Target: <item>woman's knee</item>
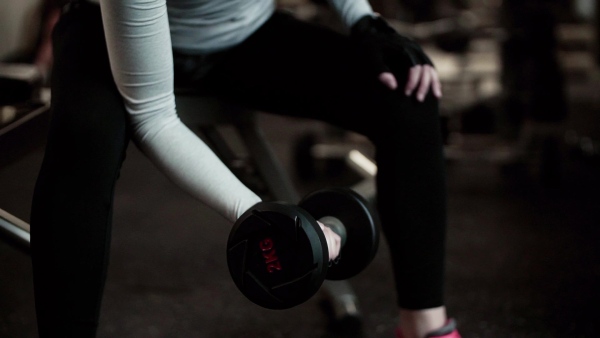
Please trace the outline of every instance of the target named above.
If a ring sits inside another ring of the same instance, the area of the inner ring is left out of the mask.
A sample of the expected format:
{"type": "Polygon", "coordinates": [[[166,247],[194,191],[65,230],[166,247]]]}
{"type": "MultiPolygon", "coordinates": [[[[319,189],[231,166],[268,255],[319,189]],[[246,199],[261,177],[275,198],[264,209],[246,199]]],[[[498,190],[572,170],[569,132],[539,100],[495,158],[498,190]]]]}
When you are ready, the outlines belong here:
{"type": "Polygon", "coordinates": [[[428,93],[423,102],[419,101],[414,96],[406,96],[402,90],[398,89],[384,94],[377,105],[378,109],[376,114],[370,114],[367,133],[366,131],[367,136],[376,142],[384,142],[389,144],[391,142],[409,142],[414,139],[419,139],[424,137],[437,139],[438,136],[441,137],[440,119],[438,105],[438,100],[432,93],[428,93]]]}

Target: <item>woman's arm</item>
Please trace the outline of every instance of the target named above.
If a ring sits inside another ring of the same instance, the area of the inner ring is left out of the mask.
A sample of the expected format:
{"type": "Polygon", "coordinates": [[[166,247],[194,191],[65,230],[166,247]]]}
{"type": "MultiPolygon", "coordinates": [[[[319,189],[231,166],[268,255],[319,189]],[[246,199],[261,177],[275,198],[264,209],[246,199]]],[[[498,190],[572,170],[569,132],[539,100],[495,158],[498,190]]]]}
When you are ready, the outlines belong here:
{"type": "Polygon", "coordinates": [[[328,1],[338,14],[344,24],[349,28],[353,26],[359,19],[366,15],[375,15],[368,1],[366,0],[328,0],[328,1]]]}
{"type": "Polygon", "coordinates": [[[101,8],[112,72],[118,88],[123,97],[125,106],[128,111],[136,142],[142,151],[174,182],[195,197],[214,209],[233,222],[245,211],[261,199],[241,183],[206,145],[180,121],[176,113],[173,79],[173,63],[169,27],[165,0],[100,0],[101,8]]]}
{"type": "Polygon", "coordinates": [[[367,0],[328,0],[345,24],[351,31],[351,37],[361,45],[361,50],[367,55],[372,67],[376,68],[378,79],[391,90],[398,89],[397,79],[383,61],[382,46],[392,46],[391,50],[397,55],[399,60],[409,57],[411,65],[408,71],[408,79],[403,88],[405,95],[409,96],[415,93],[417,100],[423,101],[430,88],[437,99],[442,97],[441,85],[438,74],[428,58],[417,44],[399,35],[382,19],[375,14],[367,0]]]}

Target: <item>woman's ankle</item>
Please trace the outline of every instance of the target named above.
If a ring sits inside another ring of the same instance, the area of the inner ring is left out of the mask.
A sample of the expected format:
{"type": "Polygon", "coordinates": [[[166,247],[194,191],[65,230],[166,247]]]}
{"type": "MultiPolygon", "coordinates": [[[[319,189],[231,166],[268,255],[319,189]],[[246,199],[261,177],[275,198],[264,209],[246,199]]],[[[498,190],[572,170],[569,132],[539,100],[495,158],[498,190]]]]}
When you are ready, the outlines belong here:
{"type": "Polygon", "coordinates": [[[417,310],[400,309],[400,325],[399,325],[403,338],[424,338],[428,334],[442,327],[447,324],[446,308],[443,306],[440,307],[427,309],[417,310]]]}

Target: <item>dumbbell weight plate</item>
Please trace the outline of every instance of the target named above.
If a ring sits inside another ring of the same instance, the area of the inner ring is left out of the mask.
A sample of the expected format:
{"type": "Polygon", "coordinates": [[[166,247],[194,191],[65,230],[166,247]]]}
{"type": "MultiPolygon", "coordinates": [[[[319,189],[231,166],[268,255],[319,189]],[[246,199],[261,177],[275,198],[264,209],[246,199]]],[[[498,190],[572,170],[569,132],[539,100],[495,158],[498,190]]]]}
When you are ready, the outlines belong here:
{"type": "Polygon", "coordinates": [[[341,250],[340,259],[337,264],[330,265],[325,278],[332,280],[343,280],[354,276],[363,270],[372,260],[377,252],[379,241],[378,217],[364,198],[357,193],[349,189],[339,188],[317,190],[306,196],[298,205],[313,217],[318,220],[323,217],[330,216],[337,218],[343,223],[347,233],[346,243],[341,250]]]}
{"type": "Polygon", "coordinates": [[[327,269],[327,245],[324,235],[318,226],[306,213],[295,206],[276,203],[259,203],[241,216],[234,226],[230,234],[227,246],[227,258],[229,270],[236,285],[245,296],[253,302],[263,307],[273,309],[285,309],[301,304],[313,296],[321,286],[327,269]]]}

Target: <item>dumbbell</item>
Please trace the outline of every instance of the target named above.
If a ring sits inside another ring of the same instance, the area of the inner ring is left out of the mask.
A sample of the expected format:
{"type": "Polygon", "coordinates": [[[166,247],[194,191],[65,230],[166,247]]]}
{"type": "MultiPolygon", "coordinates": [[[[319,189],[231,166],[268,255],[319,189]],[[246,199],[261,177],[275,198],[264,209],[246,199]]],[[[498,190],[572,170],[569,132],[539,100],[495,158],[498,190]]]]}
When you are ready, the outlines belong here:
{"type": "Polygon", "coordinates": [[[350,189],[335,188],[316,191],[306,196],[298,206],[280,202],[261,202],[244,213],[235,224],[229,236],[227,247],[227,260],[230,273],[238,289],[251,301],[263,307],[271,309],[287,309],[305,302],[317,292],[325,279],[338,280],[351,278],[364,269],[372,260],[376,253],[379,241],[378,218],[366,200],[350,189]],[[338,257],[330,263],[327,243],[317,219],[341,237],[342,246],[338,257]]]}

